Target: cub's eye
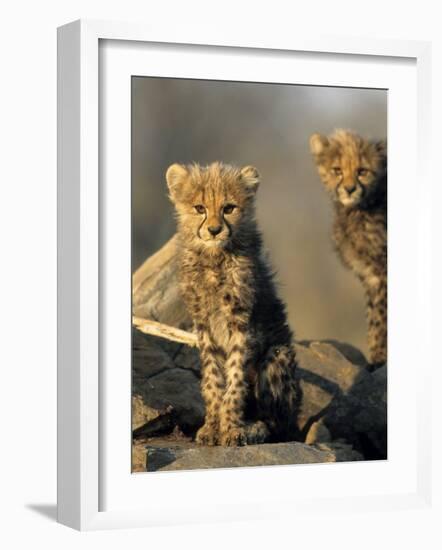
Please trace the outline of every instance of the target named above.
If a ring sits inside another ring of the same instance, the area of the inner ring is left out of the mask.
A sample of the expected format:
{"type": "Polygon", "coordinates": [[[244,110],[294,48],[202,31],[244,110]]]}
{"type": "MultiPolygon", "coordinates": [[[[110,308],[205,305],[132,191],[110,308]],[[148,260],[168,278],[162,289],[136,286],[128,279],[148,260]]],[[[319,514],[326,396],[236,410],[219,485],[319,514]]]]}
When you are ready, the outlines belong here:
{"type": "Polygon", "coordinates": [[[223,210],[225,214],[230,214],[235,210],[236,206],[232,204],[227,204],[224,208],[223,210]]]}
{"type": "Polygon", "coordinates": [[[334,167],[333,166],[332,171],[334,174],[334,175],[338,176],[342,174],[342,171],[340,167],[334,167]]]}
{"type": "Polygon", "coordinates": [[[369,170],[365,168],[360,168],[358,171],[358,176],[360,176],[364,177],[368,175],[369,174],[369,170]]]}
{"type": "Polygon", "coordinates": [[[194,207],[197,213],[198,212],[200,214],[204,214],[205,212],[205,207],[203,205],[199,204],[200,205],[195,205],[194,207]]]}

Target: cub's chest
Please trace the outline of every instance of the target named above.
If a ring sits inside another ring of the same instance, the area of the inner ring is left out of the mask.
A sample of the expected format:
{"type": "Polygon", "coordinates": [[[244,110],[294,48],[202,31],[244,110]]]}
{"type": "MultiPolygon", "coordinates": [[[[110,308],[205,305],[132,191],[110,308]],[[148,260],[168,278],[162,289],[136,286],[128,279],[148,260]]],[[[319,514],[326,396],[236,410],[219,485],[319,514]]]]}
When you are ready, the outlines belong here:
{"type": "Polygon", "coordinates": [[[205,285],[213,290],[217,290],[220,287],[225,283],[225,275],[221,271],[216,269],[208,268],[201,271],[201,277],[202,281],[205,285]]]}
{"type": "Polygon", "coordinates": [[[230,300],[229,299],[235,286],[235,281],[231,274],[210,268],[201,274],[200,280],[195,281],[195,285],[200,285],[201,290],[203,291],[204,297],[203,301],[206,303],[207,313],[219,315],[220,313],[225,314],[229,309],[230,300]]]}
{"type": "Polygon", "coordinates": [[[211,337],[214,343],[227,351],[231,348],[231,331],[229,327],[229,323],[232,317],[232,310],[231,306],[232,298],[231,293],[235,282],[230,273],[226,273],[222,271],[214,269],[208,269],[202,276],[202,281],[204,281],[204,312],[207,326],[210,330],[211,337]]]}
{"type": "Polygon", "coordinates": [[[379,241],[383,239],[385,234],[385,230],[382,221],[375,216],[371,216],[363,212],[356,211],[346,216],[338,216],[335,222],[334,234],[335,242],[339,245],[356,249],[362,249],[368,246],[373,246],[374,240],[379,241]]]}
{"type": "Polygon", "coordinates": [[[202,268],[200,272],[200,278],[201,282],[208,290],[214,294],[223,294],[225,290],[240,286],[240,281],[243,279],[241,269],[232,262],[226,262],[219,266],[202,268]]]}
{"type": "Polygon", "coordinates": [[[378,262],[378,258],[383,258],[386,252],[386,230],[382,219],[358,213],[354,213],[354,215],[337,219],[334,234],[334,238],[337,249],[344,263],[350,267],[360,276],[365,278],[371,270],[374,263],[378,262]]]}

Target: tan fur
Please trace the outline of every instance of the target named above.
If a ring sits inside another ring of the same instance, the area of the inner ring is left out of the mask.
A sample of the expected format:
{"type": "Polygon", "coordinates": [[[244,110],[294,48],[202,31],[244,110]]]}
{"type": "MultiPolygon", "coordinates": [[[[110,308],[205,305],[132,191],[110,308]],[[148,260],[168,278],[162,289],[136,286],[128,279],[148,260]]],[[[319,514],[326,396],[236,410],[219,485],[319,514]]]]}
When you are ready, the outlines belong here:
{"type": "Polygon", "coordinates": [[[206,406],[205,422],[195,437],[200,444],[240,445],[264,441],[270,437],[281,439],[293,437],[298,399],[297,383],[294,376],[296,363],[284,307],[277,296],[270,271],[261,255],[261,238],[255,222],[255,195],[259,182],[259,175],[255,168],[248,166],[242,169],[216,162],[204,168],[196,164],[190,166],[172,165],[166,175],[171,199],[176,207],[179,242],[179,275],[183,298],[193,321],[199,344],[202,367],[202,392],[206,406]]]}
{"type": "Polygon", "coordinates": [[[368,339],[371,362],[375,365],[384,363],[387,358],[387,154],[385,141],[369,141],[352,132],[344,130],[337,130],[329,137],[318,134],[311,135],[310,147],[316,163],[320,177],[333,200],[335,208],[335,219],[333,227],[333,237],[337,251],[345,265],[352,269],[361,281],[365,290],[367,299],[368,339]]]}

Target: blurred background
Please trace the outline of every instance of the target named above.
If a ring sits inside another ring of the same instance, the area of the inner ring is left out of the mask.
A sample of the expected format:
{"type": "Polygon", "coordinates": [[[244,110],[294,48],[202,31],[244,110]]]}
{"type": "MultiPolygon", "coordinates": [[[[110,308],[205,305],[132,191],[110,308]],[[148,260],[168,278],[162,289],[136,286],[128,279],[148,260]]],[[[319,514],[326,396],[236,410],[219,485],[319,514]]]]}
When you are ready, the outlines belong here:
{"type": "Polygon", "coordinates": [[[239,165],[253,164],[258,168],[262,179],[257,198],[257,218],[263,233],[265,245],[277,274],[281,297],[287,302],[290,323],[297,339],[336,339],[350,343],[367,353],[364,295],[361,286],[354,276],[341,265],[333,249],[330,238],[332,219],[331,202],[321,183],[309,151],[308,140],[313,132],[330,133],[336,128],[351,129],[368,138],[387,138],[387,90],[341,88],[138,77],[132,77],[132,259],[134,271],[172,236],[175,230],[173,208],[168,199],[164,174],[168,166],[175,162],[188,163],[194,161],[205,164],[218,160],[239,165]]]}

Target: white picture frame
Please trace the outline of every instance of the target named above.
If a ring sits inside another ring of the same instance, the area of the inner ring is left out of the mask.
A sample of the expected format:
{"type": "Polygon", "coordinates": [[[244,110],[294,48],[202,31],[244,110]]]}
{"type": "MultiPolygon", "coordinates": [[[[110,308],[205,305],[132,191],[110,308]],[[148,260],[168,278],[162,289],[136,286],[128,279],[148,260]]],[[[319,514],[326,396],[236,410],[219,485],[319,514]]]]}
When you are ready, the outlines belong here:
{"type": "MultiPolygon", "coordinates": [[[[130,493],[116,506],[103,510],[101,485],[105,479],[102,454],[109,448],[103,444],[100,415],[106,414],[101,384],[100,317],[102,262],[100,212],[103,207],[99,173],[100,145],[99,113],[100,41],[124,41],[125,47],[141,43],[174,45],[175,49],[205,46],[210,50],[227,47],[230,56],[245,55],[252,50],[281,56],[297,52],[336,56],[368,56],[391,61],[407,59],[415,63],[417,130],[417,150],[413,150],[420,175],[419,200],[420,207],[415,251],[418,262],[414,276],[414,306],[416,315],[430,310],[430,236],[429,205],[431,201],[431,183],[428,176],[429,123],[431,115],[429,96],[430,62],[430,44],[423,42],[373,40],[339,37],[283,37],[269,44],[263,37],[251,38],[246,34],[230,30],[217,37],[204,35],[204,30],[198,35],[187,36],[186,30],[170,33],[134,24],[92,21],[76,21],[60,28],[58,32],[58,374],[58,519],[60,523],[82,530],[261,517],[266,502],[272,502],[273,515],[280,517],[294,513],[309,513],[330,507],[331,498],[335,510],[357,509],[364,510],[427,506],[431,497],[430,434],[425,420],[429,415],[430,404],[424,393],[432,363],[427,343],[431,330],[430,315],[421,315],[426,321],[411,327],[419,334],[414,337],[422,358],[418,385],[408,377],[409,388],[416,396],[416,408],[411,407],[412,425],[416,427],[415,455],[395,487],[383,492],[376,489],[363,495],[352,493],[351,481],[344,493],[334,492],[332,484],[327,495],[313,490],[310,498],[277,492],[291,475],[292,467],[231,471],[160,474],[143,480],[157,493],[203,491],[208,481],[221,487],[233,480],[249,487],[248,495],[235,497],[236,502],[229,502],[228,493],[211,508],[196,498],[185,507],[178,500],[174,507],[168,507],[167,499],[158,499],[155,506],[129,505],[130,493]],[[266,476],[268,485],[259,498],[253,492],[258,476],[266,476]],[[411,485],[399,485],[411,468],[414,476],[411,485]]],[[[343,468],[353,468],[350,464],[333,465],[336,485],[346,476],[360,478],[360,471],[346,474],[343,468]]],[[[310,466],[303,474],[306,478],[317,476],[322,479],[330,474],[319,466],[310,466]]],[[[398,324],[401,338],[406,338],[408,328],[398,324]]],[[[400,361],[400,349],[395,356],[394,345],[392,358],[400,361]]],[[[369,465],[372,474],[377,476],[376,465],[369,465]]],[[[395,372],[392,364],[393,396],[395,372]]],[[[406,379],[410,371],[403,370],[406,379]]],[[[210,51],[203,54],[210,59],[210,51]]]]}

